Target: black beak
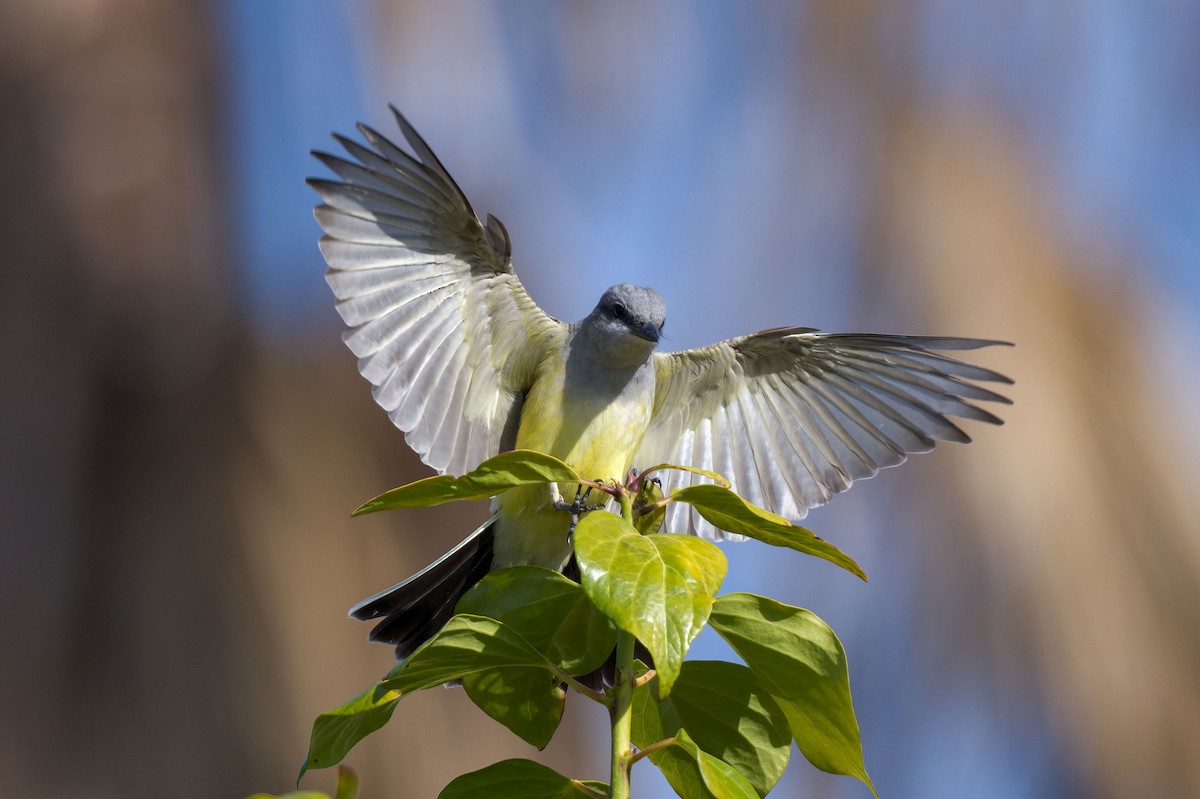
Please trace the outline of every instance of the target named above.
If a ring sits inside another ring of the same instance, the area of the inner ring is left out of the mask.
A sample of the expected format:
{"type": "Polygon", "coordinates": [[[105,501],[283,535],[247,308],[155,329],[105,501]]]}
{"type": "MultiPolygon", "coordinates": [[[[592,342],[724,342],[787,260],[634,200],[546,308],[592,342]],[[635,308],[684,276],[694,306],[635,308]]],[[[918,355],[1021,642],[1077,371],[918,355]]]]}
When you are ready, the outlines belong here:
{"type": "Polygon", "coordinates": [[[649,341],[657,343],[661,337],[661,329],[651,322],[646,322],[642,324],[632,327],[633,332],[640,337],[649,341]]]}

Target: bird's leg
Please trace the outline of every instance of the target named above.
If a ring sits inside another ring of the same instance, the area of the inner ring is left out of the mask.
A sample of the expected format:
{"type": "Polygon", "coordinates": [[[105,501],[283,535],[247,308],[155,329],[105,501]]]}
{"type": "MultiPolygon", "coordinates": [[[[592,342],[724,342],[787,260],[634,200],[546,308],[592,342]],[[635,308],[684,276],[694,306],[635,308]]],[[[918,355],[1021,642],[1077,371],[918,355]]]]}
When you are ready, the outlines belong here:
{"type": "Polygon", "coordinates": [[[593,489],[589,486],[579,485],[574,500],[570,503],[566,503],[557,489],[557,484],[551,484],[553,507],[557,510],[569,511],[571,520],[568,529],[568,541],[571,541],[576,527],[582,515],[590,511],[602,509],[606,503],[596,504],[587,504],[587,499],[593,489]]]}

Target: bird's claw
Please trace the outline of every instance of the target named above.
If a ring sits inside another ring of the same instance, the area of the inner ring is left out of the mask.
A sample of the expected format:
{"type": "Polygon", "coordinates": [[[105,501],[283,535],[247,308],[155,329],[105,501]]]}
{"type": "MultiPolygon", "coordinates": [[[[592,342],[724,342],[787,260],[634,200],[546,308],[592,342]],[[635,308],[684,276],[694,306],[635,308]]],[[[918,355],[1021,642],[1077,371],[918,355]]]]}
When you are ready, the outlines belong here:
{"type": "Polygon", "coordinates": [[[588,504],[586,500],[593,489],[589,486],[580,485],[577,489],[574,499],[569,503],[562,500],[560,496],[553,501],[553,507],[557,510],[567,511],[570,515],[570,523],[568,529],[568,541],[572,541],[575,529],[582,515],[588,512],[603,509],[606,503],[594,504],[588,504]]]}

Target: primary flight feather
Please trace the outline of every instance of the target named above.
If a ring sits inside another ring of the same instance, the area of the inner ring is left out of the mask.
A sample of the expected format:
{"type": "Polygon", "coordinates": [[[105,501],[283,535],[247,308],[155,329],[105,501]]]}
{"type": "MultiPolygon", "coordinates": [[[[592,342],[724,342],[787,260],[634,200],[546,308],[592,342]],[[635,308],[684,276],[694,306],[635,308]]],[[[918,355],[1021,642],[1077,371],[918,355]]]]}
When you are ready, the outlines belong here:
{"type": "MultiPolygon", "coordinates": [[[[653,289],[627,284],[610,287],[587,318],[565,325],[539,309],[514,274],[508,232],[491,214],[482,223],[447,170],[404,117],[391,108],[411,154],[365,125],[357,126],[369,146],[335,135],[349,157],[314,153],[340,180],[309,179],[324,202],[315,211],[337,309],[349,328],[344,337],[379,402],[424,462],[441,473],[464,474],[493,454],[517,447],[549,453],[590,478],[623,478],[630,468],[669,462],[719,472],[745,499],[796,520],[850,485],[941,441],[970,441],[950,417],[1002,423],[974,401],[1008,403],[1006,398],[978,384],[1012,382],[993,371],[941,354],[1004,343],[977,339],[864,334],[824,334],[808,328],[778,328],[683,352],[655,353],[666,317],[664,302],[653,289]]],[[[528,563],[561,570],[570,558],[569,515],[555,506],[562,493],[537,486],[509,490],[493,500],[494,517],[423,572],[357,605],[350,613],[361,619],[382,618],[371,639],[392,643],[403,658],[447,621],[459,596],[491,569],[528,563]]],[[[681,503],[670,504],[665,529],[717,538],[725,536],[681,503]]],[[[666,492],[697,479],[691,472],[666,472],[666,492]]]]}

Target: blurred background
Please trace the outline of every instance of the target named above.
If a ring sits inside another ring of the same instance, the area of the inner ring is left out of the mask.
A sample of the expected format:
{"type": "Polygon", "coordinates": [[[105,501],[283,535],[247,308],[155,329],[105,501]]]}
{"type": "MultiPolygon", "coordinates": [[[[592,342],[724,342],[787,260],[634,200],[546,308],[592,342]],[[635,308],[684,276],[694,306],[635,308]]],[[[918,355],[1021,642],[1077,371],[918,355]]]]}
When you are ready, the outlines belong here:
{"type": "MultiPolygon", "coordinates": [[[[805,522],[856,558],[872,577],[866,585],[823,562],[732,544],[726,590],[753,590],[813,609],[839,632],[847,649],[868,770],[887,798],[1200,796],[1200,425],[1193,407],[1200,376],[1200,5],[1167,3],[898,0],[784,3],[520,3],[42,0],[0,4],[0,242],[0,526],[0,797],[233,797],[291,789],[314,716],[362,690],[392,665],[345,609],[429,562],[484,517],[484,507],[349,519],[349,510],[382,490],[426,475],[357,375],[325,282],[305,177],[322,171],[307,152],[360,119],[391,132],[386,103],[395,101],[432,145],[478,209],[506,222],[520,273],[538,303],[561,319],[581,318],[606,286],[626,279],[657,286],[671,310],[667,348],[684,348],[771,326],[977,336],[1017,342],[976,359],[1017,379],[1005,428],[971,427],[972,446],[946,446],[859,486],[805,522]]],[[[605,716],[573,697],[557,740],[540,755],[472,708],[459,690],[434,690],[405,700],[391,723],[349,755],[370,797],[431,797],[454,776],[505,757],[533,757],[575,777],[605,777],[605,716]]],[[[865,797],[861,784],[815,771],[795,752],[778,797],[865,797]]],[[[638,797],[670,795],[645,765],[633,774],[638,797]]],[[[728,656],[707,632],[694,655],[728,656]]],[[[304,785],[329,789],[333,774],[317,772],[304,785]]]]}

